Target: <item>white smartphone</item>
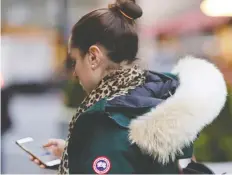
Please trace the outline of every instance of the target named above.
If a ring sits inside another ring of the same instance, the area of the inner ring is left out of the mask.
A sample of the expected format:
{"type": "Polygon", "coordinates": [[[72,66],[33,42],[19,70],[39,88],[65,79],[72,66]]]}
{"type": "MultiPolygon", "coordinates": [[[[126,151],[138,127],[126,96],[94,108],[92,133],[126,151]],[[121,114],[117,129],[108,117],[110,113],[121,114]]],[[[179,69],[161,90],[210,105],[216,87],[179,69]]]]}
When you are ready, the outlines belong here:
{"type": "Polygon", "coordinates": [[[47,167],[53,167],[59,165],[61,161],[59,158],[53,155],[52,154],[50,151],[45,148],[40,144],[36,143],[33,138],[29,137],[25,137],[27,138],[20,139],[16,141],[16,144],[25,151],[29,154],[36,158],[37,159],[43,164],[47,167]]]}

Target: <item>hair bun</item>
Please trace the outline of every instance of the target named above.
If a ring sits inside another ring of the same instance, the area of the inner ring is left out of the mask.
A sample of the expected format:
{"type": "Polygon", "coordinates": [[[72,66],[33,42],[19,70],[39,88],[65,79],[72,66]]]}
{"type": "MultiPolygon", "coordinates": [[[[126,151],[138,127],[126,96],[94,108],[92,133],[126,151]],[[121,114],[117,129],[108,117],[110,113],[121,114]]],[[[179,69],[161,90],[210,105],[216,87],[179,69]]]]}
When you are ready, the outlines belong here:
{"type": "Polygon", "coordinates": [[[117,5],[123,13],[124,13],[131,18],[135,19],[134,20],[141,17],[143,13],[143,12],[140,6],[135,3],[135,0],[117,0],[117,5]]]}

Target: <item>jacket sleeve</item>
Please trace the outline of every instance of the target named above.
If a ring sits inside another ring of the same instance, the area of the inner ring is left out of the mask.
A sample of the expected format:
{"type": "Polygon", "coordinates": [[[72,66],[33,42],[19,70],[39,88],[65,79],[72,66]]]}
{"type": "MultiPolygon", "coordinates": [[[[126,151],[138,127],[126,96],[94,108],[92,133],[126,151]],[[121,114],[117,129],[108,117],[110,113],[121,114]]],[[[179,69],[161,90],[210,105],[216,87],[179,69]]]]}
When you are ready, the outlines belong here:
{"type": "MultiPolygon", "coordinates": [[[[89,124],[85,126],[84,132],[80,131],[74,130],[74,132],[79,132],[80,137],[73,137],[69,144],[69,173],[72,174],[116,174],[130,174],[134,172],[134,167],[132,162],[135,160],[136,153],[133,152],[130,148],[130,144],[128,140],[128,132],[126,129],[122,128],[117,125],[108,117],[96,114],[87,122],[89,124]]],[[[83,122],[82,125],[85,125],[83,122]]]]}

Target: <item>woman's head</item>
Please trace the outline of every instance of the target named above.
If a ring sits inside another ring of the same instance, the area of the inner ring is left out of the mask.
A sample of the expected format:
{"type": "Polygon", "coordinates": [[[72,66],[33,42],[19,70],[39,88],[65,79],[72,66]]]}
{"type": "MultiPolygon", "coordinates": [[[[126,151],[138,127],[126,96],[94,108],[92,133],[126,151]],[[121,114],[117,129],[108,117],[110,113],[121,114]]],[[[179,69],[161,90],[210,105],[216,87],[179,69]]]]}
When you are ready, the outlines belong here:
{"type": "Polygon", "coordinates": [[[80,82],[86,91],[88,92],[92,91],[106,74],[109,68],[113,68],[121,65],[121,63],[125,63],[129,64],[136,60],[136,56],[138,49],[138,36],[135,28],[135,24],[134,20],[142,16],[142,11],[140,7],[136,5],[134,0],[119,0],[108,8],[103,9],[99,9],[89,13],[81,18],[74,26],[70,37],[69,46],[69,53],[72,58],[76,60],[75,75],[79,77],[80,82]]]}

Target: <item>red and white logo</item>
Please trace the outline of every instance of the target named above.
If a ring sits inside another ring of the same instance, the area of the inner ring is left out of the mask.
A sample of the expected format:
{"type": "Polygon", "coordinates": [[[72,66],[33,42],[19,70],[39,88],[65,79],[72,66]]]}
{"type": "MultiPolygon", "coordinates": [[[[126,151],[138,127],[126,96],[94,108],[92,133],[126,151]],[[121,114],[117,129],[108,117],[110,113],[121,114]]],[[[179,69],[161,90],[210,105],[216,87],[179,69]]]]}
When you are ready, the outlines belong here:
{"type": "Polygon", "coordinates": [[[103,156],[101,157],[99,157],[94,160],[93,165],[94,166],[92,166],[95,173],[100,174],[105,174],[109,172],[111,168],[111,164],[108,158],[103,156]]]}

